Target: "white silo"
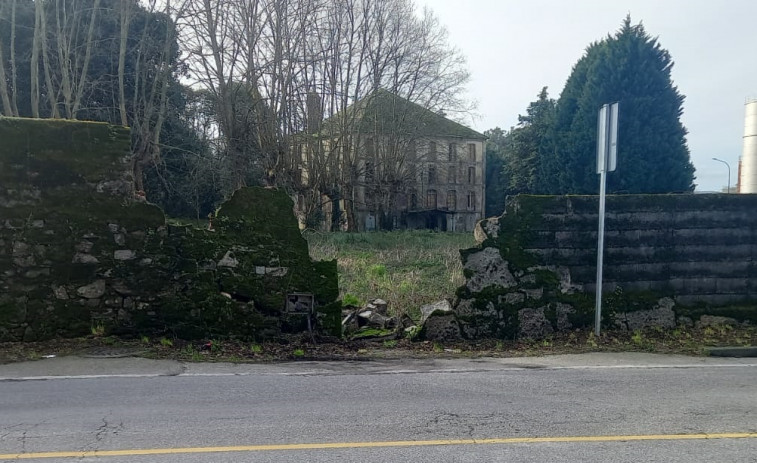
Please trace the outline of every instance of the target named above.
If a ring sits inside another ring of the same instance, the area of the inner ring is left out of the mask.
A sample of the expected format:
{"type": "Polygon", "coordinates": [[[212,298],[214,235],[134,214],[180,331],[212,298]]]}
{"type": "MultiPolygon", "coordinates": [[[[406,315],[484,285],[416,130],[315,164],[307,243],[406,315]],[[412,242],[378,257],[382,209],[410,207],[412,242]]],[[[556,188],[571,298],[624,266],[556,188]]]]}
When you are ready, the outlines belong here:
{"type": "Polygon", "coordinates": [[[743,141],[743,148],[741,160],[740,178],[739,179],[740,193],[757,193],[757,99],[751,99],[746,102],[745,109],[745,125],[743,141]]]}

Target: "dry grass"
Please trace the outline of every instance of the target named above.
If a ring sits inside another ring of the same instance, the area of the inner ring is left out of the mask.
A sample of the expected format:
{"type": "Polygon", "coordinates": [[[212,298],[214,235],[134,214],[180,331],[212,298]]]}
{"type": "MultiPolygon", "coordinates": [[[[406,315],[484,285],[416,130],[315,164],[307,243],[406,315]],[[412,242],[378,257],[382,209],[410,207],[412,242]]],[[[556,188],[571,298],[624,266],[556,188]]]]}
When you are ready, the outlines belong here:
{"type": "Polygon", "coordinates": [[[352,233],[323,233],[307,232],[306,237],[310,246],[311,257],[320,260],[337,259],[340,279],[340,296],[346,303],[361,304],[377,297],[387,301],[392,312],[398,314],[407,313],[412,316],[417,316],[421,305],[453,297],[456,289],[464,283],[459,250],[472,247],[475,243],[471,233],[459,234],[424,231],[398,231],[394,232],[352,233]]]}

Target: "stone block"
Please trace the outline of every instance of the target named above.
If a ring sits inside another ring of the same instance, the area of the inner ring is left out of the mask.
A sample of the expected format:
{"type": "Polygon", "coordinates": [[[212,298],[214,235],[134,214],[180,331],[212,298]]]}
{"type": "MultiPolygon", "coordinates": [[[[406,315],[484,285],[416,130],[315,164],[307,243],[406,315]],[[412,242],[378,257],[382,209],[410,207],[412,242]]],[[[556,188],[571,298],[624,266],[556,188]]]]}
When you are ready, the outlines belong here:
{"type": "Polygon", "coordinates": [[[461,338],[461,330],[457,318],[453,312],[442,314],[436,313],[426,319],[422,324],[421,330],[424,339],[432,341],[445,342],[453,342],[461,338]]]}
{"type": "Polygon", "coordinates": [[[113,254],[113,258],[118,261],[124,261],[136,259],[136,255],[135,251],[128,249],[118,249],[120,250],[115,250],[113,254]]]}
{"type": "Polygon", "coordinates": [[[613,321],[618,328],[631,331],[652,327],[670,328],[674,328],[676,324],[675,312],[672,310],[675,304],[672,298],[662,298],[652,308],[626,312],[616,312],[613,317],[613,321]]]}
{"type": "Polygon", "coordinates": [[[453,313],[453,309],[449,301],[444,300],[433,303],[421,306],[420,310],[421,316],[420,324],[422,324],[431,316],[435,314],[438,315],[444,315],[448,314],[453,313]]]}
{"type": "Polygon", "coordinates": [[[78,295],[84,298],[89,299],[96,299],[101,297],[105,294],[106,284],[105,280],[97,280],[92,283],[79,287],[76,291],[78,295]]]}
{"type": "Polygon", "coordinates": [[[549,334],[553,333],[554,329],[544,313],[547,306],[536,308],[523,308],[518,311],[519,333],[519,338],[535,339],[539,339],[544,337],[549,334]]]}
{"type": "Polygon", "coordinates": [[[487,287],[492,286],[507,288],[514,286],[516,281],[509,269],[509,265],[502,257],[498,249],[489,247],[468,255],[464,265],[464,269],[473,273],[473,274],[468,280],[466,285],[471,292],[478,292],[487,287]]]}

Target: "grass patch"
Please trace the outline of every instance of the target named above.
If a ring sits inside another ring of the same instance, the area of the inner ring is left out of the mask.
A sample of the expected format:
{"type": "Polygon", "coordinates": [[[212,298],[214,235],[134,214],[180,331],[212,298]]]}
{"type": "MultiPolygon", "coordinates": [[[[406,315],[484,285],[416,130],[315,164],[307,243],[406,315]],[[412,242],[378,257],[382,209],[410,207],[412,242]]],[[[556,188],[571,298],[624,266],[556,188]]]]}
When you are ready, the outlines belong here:
{"type": "Polygon", "coordinates": [[[354,233],[325,233],[311,232],[306,235],[311,257],[318,260],[338,260],[340,298],[352,304],[378,298],[386,300],[391,313],[397,315],[406,314],[418,318],[421,305],[452,297],[458,287],[465,283],[459,250],[472,247],[475,243],[472,233],[441,233],[424,230],[407,231],[354,233]]]}

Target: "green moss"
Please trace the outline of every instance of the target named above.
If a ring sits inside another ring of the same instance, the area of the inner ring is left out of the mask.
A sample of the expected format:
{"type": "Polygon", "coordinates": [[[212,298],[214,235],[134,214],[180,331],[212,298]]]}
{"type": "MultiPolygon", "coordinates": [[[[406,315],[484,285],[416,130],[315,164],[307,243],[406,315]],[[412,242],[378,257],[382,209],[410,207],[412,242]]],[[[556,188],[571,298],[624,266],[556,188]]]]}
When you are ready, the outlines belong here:
{"type": "MultiPolygon", "coordinates": [[[[114,177],[113,172],[122,172],[121,161],[129,154],[130,142],[128,129],[101,123],[64,120],[9,118],[1,117],[0,122],[0,137],[3,141],[4,161],[13,164],[23,160],[22,165],[29,166],[36,175],[32,177],[26,177],[26,182],[49,180],[55,185],[59,180],[80,178],[88,182],[96,182],[114,177]],[[73,151],[77,156],[69,156],[73,151]]],[[[5,171],[2,175],[10,175],[12,171],[5,171]]]]}
{"type": "Polygon", "coordinates": [[[476,315],[472,316],[458,315],[459,319],[496,338],[511,339],[515,339],[519,331],[518,310],[522,308],[520,304],[508,304],[499,300],[512,291],[505,288],[494,286],[490,286],[475,294],[475,298],[471,302],[474,312],[482,313],[488,313],[492,307],[497,315],[489,316],[476,315]]]}
{"type": "Polygon", "coordinates": [[[545,293],[558,291],[560,281],[559,277],[555,272],[545,269],[536,269],[529,273],[534,274],[534,283],[530,284],[522,284],[521,287],[528,288],[544,288],[545,293]]]}
{"type": "Polygon", "coordinates": [[[341,337],[342,333],[341,320],[341,315],[342,305],[340,301],[338,301],[318,307],[316,308],[317,320],[321,331],[332,336],[341,337]]]}
{"type": "Polygon", "coordinates": [[[696,321],[703,315],[729,317],[741,322],[748,322],[751,324],[757,324],[757,305],[747,303],[742,305],[731,305],[719,307],[713,307],[703,304],[698,304],[691,307],[676,305],[674,309],[677,316],[686,316],[696,321]]]}
{"type": "Polygon", "coordinates": [[[606,310],[612,313],[618,312],[622,313],[629,312],[633,312],[641,310],[648,310],[654,307],[661,298],[666,297],[666,295],[660,293],[649,291],[624,291],[621,287],[617,287],[612,293],[603,296],[603,311],[606,310]]]}
{"type": "MultiPolygon", "coordinates": [[[[574,313],[569,313],[567,317],[569,321],[574,328],[583,328],[593,326],[595,318],[595,300],[594,296],[586,293],[575,293],[571,294],[563,294],[555,297],[554,302],[559,302],[570,305],[574,309],[574,313]]],[[[602,312],[602,324],[605,325],[609,315],[607,310],[602,312]]]]}
{"type": "Polygon", "coordinates": [[[372,328],[362,328],[356,332],[352,335],[352,339],[358,339],[378,337],[391,336],[395,332],[392,330],[372,328]]]}
{"type": "Polygon", "coordinates": [[[13,337],[23,332],[23,323],[28,323],[35,338],[88,333],[93,317],[114,332],[149,333],[187,337],[234,336],[253,338],[276,336],[282,329],[303,330],[301,320],[281,318],[286,293],[296,292],[314,293],[320,328],[333,335],[341,329],[336,261],[312,262],[292,209],[292,200],[282,191],[258,188],[240,189],[219,209],[214,231],[173,222],[167,225],[163,210],[149,203],[133,202],[128,189],[129,129],[84,122],[0,118],[0,138],[4,146],[0,161],[0,181],[13,207],[3,207],[3,224],[14,228],[0,228],[0,269],[11,296],[0,305],[0,324],[13,327],[13,337]],[[18,276],[4,272],[17,268],[10,256],[15,241],[32,245],[33,267],[24,267],[18,276]],[[102,300],[78,301],[76,288],[100,279],[106,280],[106,292],[102,300]],[[238,260],[236,268],[215,267],[228,251],[238,260]],[[77,252],[93,256],[98,262],[84,264],[71,262],[77,252]],[[119,312],[120,290],[130,293],[126,316],[119,312]],[[65,286],[72,300],[60,301],[51,293],[60,285],[65,286]],[[134,250],[136,259],[117,260],[115,250],[134,250]],[[259,273],[257,267],[283,267],[287,274],[259,273]],[[49,275],[23,276],[26,271],[49,270],[49,275]],[[15,301],[20,298],[29,302],[20,307],[15,301]],[[34,278],[32,286],[23,278],[34,278]],[[220,293],[231,293],[233,300],[220,293]]]}

